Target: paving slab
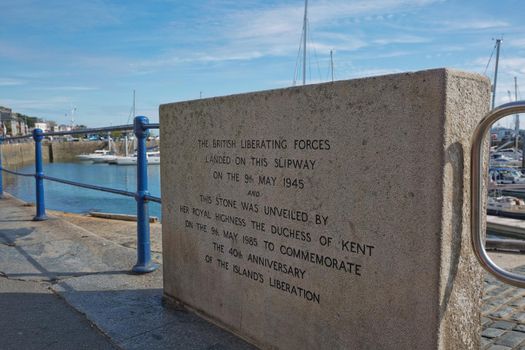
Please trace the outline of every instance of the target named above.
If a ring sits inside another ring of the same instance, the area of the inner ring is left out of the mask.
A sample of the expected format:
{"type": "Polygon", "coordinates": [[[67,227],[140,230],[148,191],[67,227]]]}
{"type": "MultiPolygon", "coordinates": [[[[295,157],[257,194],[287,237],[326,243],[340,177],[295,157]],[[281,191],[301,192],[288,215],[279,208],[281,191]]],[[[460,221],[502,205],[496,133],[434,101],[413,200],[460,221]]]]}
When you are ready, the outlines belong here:
{"type": "MultiPolygon", "coordinates": [[[[106,342],[107,346],[125,349],[254,349],[249,344],[231,334],[191,313],[181,310],[175,310],[164,307],[162,301],[162,269],[150,274],[138,275],[129,272],[136,260],[136,250],[123,244],[126,240],[111,240],[106,236],[96,234],[87,229],[86,222],[79,226],[62,218],[52,217],[48,221],[32,222],[34,209],[13,198],[0,199],[0,279],[13,283],[25,283],[34,287],[38,286],[47,293],[45,297],[50,298],[84,322],[77,326],[96,325],[96,335],[106,342]]],[[[82,340],[83,347],[74,345],[84,338],[77,338],[75,332],[58,332],[53,327],[38,328],[42,338],[55,348],[104,349],[106,345],[99,345],[96,341],[82,340]],[[59,345],[64,341],[64,346],[54,346],[55,339],[59,345]]],[[[0,285],[0,303],[14,302],[5,283],[0,285]]],[[[6,349],[40,349],[48,345],[40,342],[35,345],[19,346],[15,342],[6,349]]],[[[47,311],[47,317],[64,318],[63,310],[56,307],[47,311]]],[[[35,322],[46,324],[38,312],[29,310],[25,317],[35,317],[35,322]]],[[[93,230],[108,230],[115,222],[103,225],[98,221],[93,230]]],[[[28,305],[39,304],[39,299],[28,298],[28,305]]],[[[16,328],[5,325],[9,332],[17,332],[16,328]]],[[[63,322],[75,324],[75,319],[63,322]]]]}
{"type": "Polygon", "coordinates": [[[118,349],[111,340],[100,332],[97,328],[82,315],[71,307],[49,290],[48,285],[39,283],[13,280],[0,276],[0,309],[2,313],[0,320],[0,330],[1,348],[5,350],[13,349],[38,350],[47,348],[54,349],[118,349]]]}
{"type": "Polygon", "coordinates": [[[496,345],[501,345],[511,347],[515,347],[525,342],[525,334],[521,332],[511,331],[506,333],[495,342],[496,345]]]}

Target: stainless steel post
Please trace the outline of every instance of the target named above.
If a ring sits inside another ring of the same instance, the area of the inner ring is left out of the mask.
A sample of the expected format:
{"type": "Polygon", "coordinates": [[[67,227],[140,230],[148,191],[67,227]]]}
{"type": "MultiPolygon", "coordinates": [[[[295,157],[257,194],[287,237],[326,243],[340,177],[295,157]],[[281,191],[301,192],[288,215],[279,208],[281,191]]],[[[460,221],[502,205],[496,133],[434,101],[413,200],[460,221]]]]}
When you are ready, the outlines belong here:
{"type": "Polygon", "coordinates": [[[525,276],[511,272],[505,270],[496,265],[488,255],[485,248],[484,235],[481,229],[483,227],[482,202],[482,189],[483,147],[485,138],[492,125],[498,120],[512,114],[525,112],[525,101],[518,101],[502,105],[492,111],[481,120],[476,129],[472,140],[471,157],[471,236],[473,249],[476,256],[483,268],[503,282],[518,287],[525,288],[525,276]]]}

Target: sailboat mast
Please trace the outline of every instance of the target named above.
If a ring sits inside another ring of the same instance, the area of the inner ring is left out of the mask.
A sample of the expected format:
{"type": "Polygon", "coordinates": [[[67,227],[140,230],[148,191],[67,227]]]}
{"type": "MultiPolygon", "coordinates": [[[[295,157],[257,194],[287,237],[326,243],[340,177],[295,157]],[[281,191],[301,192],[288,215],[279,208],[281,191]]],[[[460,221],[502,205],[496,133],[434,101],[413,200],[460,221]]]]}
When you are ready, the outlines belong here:
{"type": "MultiPolygon", "coordinates": [[[[520,126],[519,118],[519,114],[516,114],[515,117],[515,132],[518,133],[519,133],[519,124],[520,126]]],[[[515,90],[514,95],[515,101],[518,101],[517,86],[517,77],[514,77],[514,84],[515,90]]]]}
{"type": "Polygon", "coordinates": [[[307,41],[307,14],[308,0],[305,0],[304,18],[303,21],[303,72],[303,85],[305,85],[306,79],[306,53],[307,47],[306,49],[307,41]]]}
{"type": "Polygon", "coordinates": [[[502,39],[496,39],[496,58],[494,75],[493,86],[492,93],[493,91],[492,100],[492,109],[496,108],[495,107],[496,88],[497,84],[498,67],[499,63],[500,47],[502,39]]]}
{"type": "Polygon", "coordinates": [[[133,90],[133,117],[134,119],[136,115],[134,114],[136,114],[135,105],[135,90],[133,90]]]}
{"type": "Polygon", "coordinates": [[[518,77],[514,77],[514,100],[517,101],[518,99],[518,77]]]}
{"type": "MultiPolygon", "coordinates": [[[[125,156],[127,157],[129,156],[129,152],[128,133],[130,132],[126,132],[125,137],[125,156]]],[[[135,90],[133,90],[133,99],[132,110],[132,114],[133,118],[135,118],[136,110],[136,104],[135,106],[136,97],[135,90]]]]}
{"type": "MultiPolygon", "coordinates": [[[[519,158],[518,153],[518,147],[519,133],[520,125],[519,114],[516,114],[514,118],[515,124],[515,149],[516,159],[518,159],[519,158]]],[[[515,97],[515,101],[519,100],[518,99],[517,92],[517,77],[514,77],[515,97]]]]}

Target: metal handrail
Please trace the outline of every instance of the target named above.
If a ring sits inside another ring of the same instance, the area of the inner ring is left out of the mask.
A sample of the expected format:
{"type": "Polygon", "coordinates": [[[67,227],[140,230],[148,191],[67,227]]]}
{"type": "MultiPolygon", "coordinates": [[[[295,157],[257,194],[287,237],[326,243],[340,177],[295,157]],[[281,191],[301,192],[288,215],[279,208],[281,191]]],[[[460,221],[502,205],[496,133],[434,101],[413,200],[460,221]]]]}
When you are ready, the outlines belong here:
{"type": "Polygon", "coordinates": [[[32,135],[30,134],[26,135],[18,136],[14,136],[4,137],[6,136],[0,137],[0,142],[5,141],[17,140],[24,139],[28,139],[32,138],[32,135]]]}
{"type": "Polygon", "coordinates": [[[79,129],[67,131],[50,132],[44,133],[44,136],[56,136],[73,135],[77,135],[94,133],[98,133],[116,131],[126,131],[133,130],[133,125],[120,125],[122,126],[107,127],[95,128],[83,129],[79,129]]]}
{"type": "MultiPolygon", "coordinates": [[[[116,126],[95,128],[79,129],[67,131],[51,132],[43,132],[42,134],[44,137],[51,136],[79,135],[84,134],[96,133],[116,131],[128,131],[133,130],[133,124],[126,125],[122,125],[116,126]]],[[[3,137],[4,141],[16,140],[19,139],[32,138],[32,135],[22,135],[24,136],[3,137]]]]}
{"type": "MultiPolygon", "coordinates": [[[[127,125],[122,125],[106,127],[94,128],[79,129],[67,131],[49,132],[42,132],[43,137],[52,136],[79,135],[84,134],[98,133],[116,131],[127,131],[134,130],[134,124],[125,124],[127,125]]],[[[32,138],[33,137],[30,133],[29,135],[16,136],[10,137],[3,137],[3,141],[7,141],[32,138]]],[[[144,125],[145,129],[160,129],[160,123],[149,123],[146,125],[144,125]]],[[[2,139],[0,136],[0,140],[2,139]]]]}
{"type": "Polygon", "coordinates": [[[51,181],[78,187],[95,190],[105,192],[126,196],[131,197],[135,197],[135,193],[123,190],[116,189],[100,186],[82,183],[77,182],[58,178],[47,176],[42,176],[43,179],[51,181]]]}
{"type": "Polygon", "coordinates": [[[525,113],[525,101],[518,101],[502,105],[493,110],[481,120],[474,132],[471,145],[471,231],[471,237],[473,249],[476,256],[483,268],[503,282],[521,288],[525,288],[525,276],[508,271],[495,264],[486,252],[482,229],[483,226],[482,217],[482,200],[483,148],[487,133],[491,126],[500,119],[509,115],[521,113],[525,113]]]}
{"type": "Polygon", "coordinates": [[[5,172],[8,173],[15,175],[27,177],[35,177],[35,174],[23,173],[22,173],[15,171],[7,169],[0,167],[0,170],[5,172]]]}
{"type": "MultiPolygon", "coordinates": [[[[0,151],[0,198],[3,198],[2,177],[2,172],[23,176],[34,177],[36,181],[36,214],[33,220],[38,221],[46,220],[43,180],[51,181],[73,186],[116,194],[135,198],[137,205],[137,262],[131,270],[136,273],[145,273],[154,271],[158,268],[158,264],[153,263],[151,259],[149,216],[148,201],[161,203],[161,198],[149,194],[148,190],[146,144],[146,139],[148,135],[148,130],[161,127],[158,123],[149,123],[148,118],[141,116],[136,116],[132,125],[123,125],[119,126],[66,131],[62,132],[51,132],[45,133],[40,129],[33,130],[32,137],[35,145],[35,174],[26,174],[3,168],[1,162],[1,147],[0,151]],[[77,182],[45,175],[43,171],[42,141],[45,136],[55,136],[117,131],[124,131],[132,129],[138,141],[137,154],[137,191],[133,192],[77,182]]],[[[0,144],[5,141],[27,138],[32,136],[18,136],[11,138],[0,138],[0,144]]]]}
{"type": "Polygon", "coordinates": [[[161,204],[162,204],[162,201],[160,197],[153,196],[148,194],[147,194],[145,195],[144,196],[145,200],[146,200],[154,202],[161,204]]]}

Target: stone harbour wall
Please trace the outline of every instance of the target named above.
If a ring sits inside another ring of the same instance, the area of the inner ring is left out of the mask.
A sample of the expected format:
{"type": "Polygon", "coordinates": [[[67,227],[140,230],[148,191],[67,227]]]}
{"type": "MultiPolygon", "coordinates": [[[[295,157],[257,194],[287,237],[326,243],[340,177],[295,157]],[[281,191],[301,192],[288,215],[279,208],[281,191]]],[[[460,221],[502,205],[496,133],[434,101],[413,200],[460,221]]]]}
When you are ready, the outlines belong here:
{"type": "MultiPolygon", "coordinates": [[[[86,142],[49,142],[45,141],[42,145],[43,158],[45,162],[54,161],[64,161],[73,160],[77,154],[90,153],[98,149],[106,147],[107,143],[102,141],[86,142]]],[[[34,163],[34,144],[32,141],[22,143],[4,144],[0,146],[2,150],[2,165],[6,168],[14,168],[28,164],[34,163]]]]}
{"type": "MultiPolygon", "coordinates": [[[[75,156],[80,154],[91,153],[99,149],[107,149],[107,141],[101,141],[64,142],[53,141],[55,142],[44,141],[42,147],[44,162],[65,162],[75,160],[75,156]]],[[[34,162],[34,143],[32,142],[6,144],[2,144],[2,163],[6,168],[23,166],[34,162]]],[[[114,146],[118,154],[125,154],[125,145],[124,141],[116,141],[114,146]]],[[[148,147],[155,147],[159,145],[159,140],[152,140],[147,142],[148,147]]],[[[131,155],[133,152],[133,148],[130,140],[129,147],[131,155]]]]}

